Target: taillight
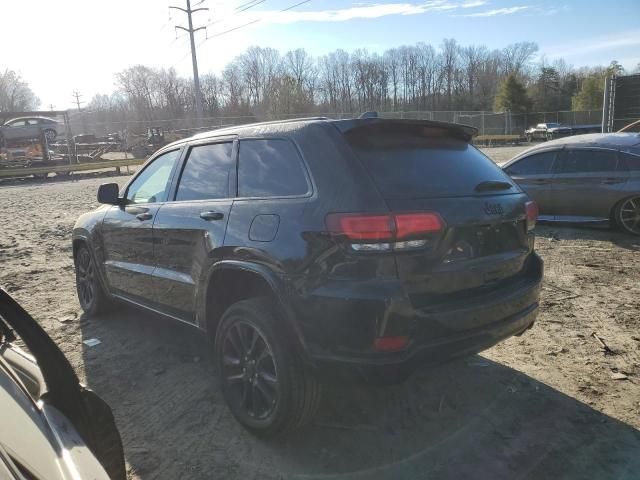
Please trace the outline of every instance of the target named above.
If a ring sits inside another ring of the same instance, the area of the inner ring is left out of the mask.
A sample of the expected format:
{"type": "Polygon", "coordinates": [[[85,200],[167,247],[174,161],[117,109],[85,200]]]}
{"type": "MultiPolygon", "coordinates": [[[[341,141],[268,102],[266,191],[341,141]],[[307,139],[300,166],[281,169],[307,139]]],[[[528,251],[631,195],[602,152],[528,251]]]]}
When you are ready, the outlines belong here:
{"type": "Polygon", "coordinates": [[[390,337],[379,337],[374,340],[374,349],[378,351],[396,351],[405,349],[409,342],[409,337],[405,336],[394,336],[390,337]]]}
{"type": "Polygon", "coordinates": [[[437,213],[429,212],[415,213],[363,214],[339,213],[330,214],[325,218],[329,234],[344,237],[352,242],[352,249],[359,251],[376,251],[403,250],[423,247],[428,243],[427,239],[432,234],[440,232],[444,227],[444,222],[437,213]]]}
{"type": "Polygon", "coordinates": [[[527,201],[525,205],[526,210],[527,224],[527,230],[529,231],[535,228],[536,222],[538,218],[539,212],[538,204],[534,201],[527,201]]]}

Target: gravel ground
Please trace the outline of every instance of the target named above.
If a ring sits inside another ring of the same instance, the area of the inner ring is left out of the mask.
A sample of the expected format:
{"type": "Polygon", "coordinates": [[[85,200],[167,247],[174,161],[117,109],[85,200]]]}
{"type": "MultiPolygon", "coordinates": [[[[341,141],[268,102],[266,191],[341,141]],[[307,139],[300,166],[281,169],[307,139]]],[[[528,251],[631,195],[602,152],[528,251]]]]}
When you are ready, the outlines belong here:
{"type": "MultiPolygon", "coordinates": [[[[319,416],[312,426],[279,441],[263,442],[252,437],[234,422],[224,404],[209,359],[209,346],[195,330],[126,308],[102,318],[88,319],[81,314],[75,293],[70,236],[77,215],[96,206],[95,195],[98,184],[108,181],[126,182],[127,177],[83,176],[74,181],[13,181],[0,187],[0,282],[42,325],[65,352],[83,380],[112,406],[123,438],[131,479],[286,478],[355,478],[620,479],[639,478],[640,463],[640,240],[606,229],[538,226],[537,248],[545,261],[545,282],[539,319],[534,328],[479,355],[438,368],[420,371],[404,384],[387,389],[345,384],[327,385],[319,416]],[[100,338],[99,346],[85,347],[83,339],[100,338]],[[593,332],[609,346],[613,353],[605,352],[593,332]]],[[[484,149],[499,163],[516,153],[511,147],[484,149]]]]}

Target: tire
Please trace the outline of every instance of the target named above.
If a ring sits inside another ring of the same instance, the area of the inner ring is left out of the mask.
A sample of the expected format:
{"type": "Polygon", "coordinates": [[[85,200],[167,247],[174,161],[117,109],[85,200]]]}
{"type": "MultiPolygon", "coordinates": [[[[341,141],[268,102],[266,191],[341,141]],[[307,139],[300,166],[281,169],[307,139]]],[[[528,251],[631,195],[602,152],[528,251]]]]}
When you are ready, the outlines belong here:
{"type": "Polygon", "coordinates": [[[105,293],[99,278],[95,263],[86,245],[82,245],[77,251],[75,257],[76,288],[79,302],[82,309],[89,316],[94,316],[111,310],[113,305],[105,293]]]}
{"type": "Polygon", "coordinates": [[[613,217],[616,225],[621,230],[627,233],[640,236],[640,194],[625,199],[619,202],[614,209],[613,217]]]}
{"type": "Polygon", "coordinates": [[[230,306],[222,316],[215,343],[215,359],[220,378],[223,396],[232,414],[240,424],[253,434],[265,438],[274,437],[293,430],[310,422],[317,411],[321,395],[321,385],[309,371],[291,343],[288,335],[283,335],[277,312],[269,297],[260,297],[240,301],[230,306]]]}

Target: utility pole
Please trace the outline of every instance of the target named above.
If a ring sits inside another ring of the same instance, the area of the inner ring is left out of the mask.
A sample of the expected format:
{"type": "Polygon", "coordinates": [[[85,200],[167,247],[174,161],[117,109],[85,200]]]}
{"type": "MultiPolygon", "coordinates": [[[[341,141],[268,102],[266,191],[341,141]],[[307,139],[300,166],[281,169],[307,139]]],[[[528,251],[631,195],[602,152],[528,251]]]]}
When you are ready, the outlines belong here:
{"type": "Polygon", "coordinates": [[[79,101],[82,96],[77,90],[72,93],[75,98],[76,103],[78,111],[80,114],[81,119],[83,127],[83,133],[85,134],[87,133],[86,124],[83,112],[81,108],[81,104],[85,102],[79,101]]]}
{"type": "Polygon", "coordinates": [[[189,33],[192,59],[194,86],[194,90],[196,114],[196,122],[198,127],[201,127],[202,115],[202,101],[197,62],[195,41],[194,38],[194,33],[200,30],[206,30],[205,26],[193,29],[192,14],[199,11],[208,11],[208,8],[203,7],[192,9],[191,6],[191,0],[186,0],[186,9],[181,7],[171,6],[168,8],[180,10],[188,15],[188,28],[181,26],[175,26],[175,29],[180,29],[189,33]]]}
{"type": "Polygon", "coordinates": [[[54,109],[55,106],[52,104],[49,104],[50,111],[54,111],[55,107],[54,109]]]}

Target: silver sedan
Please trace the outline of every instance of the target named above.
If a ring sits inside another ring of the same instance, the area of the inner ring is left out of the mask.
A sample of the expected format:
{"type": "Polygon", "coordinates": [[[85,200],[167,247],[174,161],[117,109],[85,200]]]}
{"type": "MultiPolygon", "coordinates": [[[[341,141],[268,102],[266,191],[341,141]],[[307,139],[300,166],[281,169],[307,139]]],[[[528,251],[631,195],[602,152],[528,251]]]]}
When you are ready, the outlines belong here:
{"type": "Polygon", "coordinates": [[[608,221],[629,233],[640,235],[640,133],[612,133],[580,135],[551,141],[527,150],[501,166],[538,204],[540,211],[540,220],[572,222],[599,222],[608,221]]]}

